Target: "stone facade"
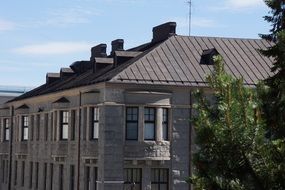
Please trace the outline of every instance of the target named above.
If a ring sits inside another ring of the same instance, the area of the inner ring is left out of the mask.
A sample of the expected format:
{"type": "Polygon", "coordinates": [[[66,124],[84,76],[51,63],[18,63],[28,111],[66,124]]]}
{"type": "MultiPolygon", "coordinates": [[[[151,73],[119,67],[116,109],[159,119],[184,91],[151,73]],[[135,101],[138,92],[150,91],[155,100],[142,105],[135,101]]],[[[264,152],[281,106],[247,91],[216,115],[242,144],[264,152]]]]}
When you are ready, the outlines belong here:
{"type": "Polygon", "coordinates": [[[179,190],[189,190],[189,185],[184,181],[190,174],[190,146],[191,126],[189,121],[191,109],[190,100],[191,89],[179,88],[172,89],[158,86],[154,87],[143,86],[139,88],[135,86],[109,84],[104,86],[98,85],[56,93],[42,97],[36,97],[7,104],[7,108],[0,111],[1,130],[0,157],[1,169],[0,176],[2,190],[8,189],[8,184],[13,189],[23,190],[28,189],[58,190],[63,189],[76,189],[78,182],[81,189],[116,190],[129,188],[124,185],[125,168],[138,168],[141,172],[141,189],[151,190],[151,183],[152,169],[162,168],[168,170],[168,189],[179,190]],[[138,140],[126,140],[126,107],[138,107],[139,112],[138,127],[138,140]],[[144,107],[156,108],[156,136],[154,140],[144,140],[144,107]],[[91,112],[92,107],[99,107],[99,139],[90,140],[91,112]],[[60,114],[62,110],[69,111],[68,140],[60,140],[60,114]],[[162,140],[162,108],[168,109],[168,140],[162,140]],[[13,141],[4,141],[3,136],[5,132],[3,122],[7,119],[13,122],[9,124],[10,132],[13,132],[13,141]],[[28,116],[29,120],[28,140],[23,142],[23,124],[21,120],[22,116],[28,116]],[[70,102],[58,103],[53,103],[63,97],[70,102]]]}

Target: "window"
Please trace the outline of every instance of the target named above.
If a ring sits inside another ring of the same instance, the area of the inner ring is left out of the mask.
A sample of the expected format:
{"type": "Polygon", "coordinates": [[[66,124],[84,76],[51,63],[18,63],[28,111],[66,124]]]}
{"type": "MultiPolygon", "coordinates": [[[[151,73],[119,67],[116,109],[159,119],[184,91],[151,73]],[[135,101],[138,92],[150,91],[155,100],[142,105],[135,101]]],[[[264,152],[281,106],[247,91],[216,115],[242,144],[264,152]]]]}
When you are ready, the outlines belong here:
{"type": "Polygon", "coordinates": [[[60,112],[61,116],[60,114],[61,123],[60,128],[61,126],[60,131],[60,139],[63,140],[67,140],[68,138],[68,133],[69,117],[69,112],[67,111],[62,111],[60,112]]]}
{"type": "Polygon", "coordinates": [[[36,117],[36,127],[35,125],[36,129],[36,141],[39,141],[40,137],[40,114],[37,114],[36,117]]]}
{"type": "Polygon", "coordinates": [[[126,168],[128,169],[124,169],[124,189],[130,189],[137,190],[141,190],[141,169],[137,168],[126,168]]]}
{"type": "Polygon", "coordinates": [[[9,124],[9,119],[4,119],[4,141],[9,141],[10,137],[9,124]]]}
{"type": "Polygon", "coordinates": [[[46,190],[47,180],[47,163],[44,163],[43,174],[43,181],[44,179],[43,184],[43,190],[46,190]]]}
{"type": "Polygon", "coordinates": [[[50,163],[50,190],[53,190],[53,163],[50,163]]]}
{"type": "Polygon", "coordinates": [[[29,176],[30,174],[29,179],[29,188],[32,188],[33,180],[33,162],[30,162],[30,169],[29,176]]]}
{"type": "Polygon", "coordinates": [[[97,190],[97,185],[98,175],[98,171],[97,167],[93,167],[93,178],[94,188],[92,189],[97,190]]]}
{"type": "Polygon", "coordinates": [[[70,165],[70,173],[69,186],[69,190],[74,190],[75,188],[75,166],[74,165],[70,165]]]}
{"type": "Polygon", "coordinates": [[[168,190],[168,169],[152,169],[151,172],[151,190],[168,190]]]}
{"type": "Polygon", "coordinates": [[[98,139],[99,135],[99,109],[98,107],[94,107],[93,109],[92,107],[92,121],[91,128],[92,126],[91,131],[91,137],[92,141],[94,139],[98,139]]]}
{"type": "Polygon", "coordinates": [[[2,163],[3,169],[2,167],[3,171],[2,169],[3,174],[2,178],[2,182],[6,184],[8,183],[8,179],[9,175],[8,177],[9,168],[9,164],[8,160],[3,160],[2,163]]]}
{"type": "Polygon", "coordinates": [[[136,107],[127,107],[126,110],[126,140],[137,140],[138,138],[138,108],[136,107]]]}
{"type": "Polygon", "coordinates": [[[96,185],[97,177],[97,167],[85,166],[84,169],[84,190],[95,190],[97,189],[96,185]]]}
{"type": "Polygon", "coordinates": [[[2,183],[6,182],[5,181],[5,172],[6,166],[5,168],[6,161],[4,160],[2,160],[2,183]]]}
{"type": "Polygon", "coordinates": [[[29,120],[28,116],[22,116],[22,140],[24,141],[28,140],[28,132],[29,120]]]}
{"type": "Polygon", "coordinates": [[[47,112],[44,116],[44,141],[47,141],[48,139],[48,122],[49,116],[47,112]]]}
{"type": "Polygon", "coordinates": [[[75,133],[76,119],[76,110],[72,110],[71,113],[71,120],[72,118],[71,125],[71,137],[70,138],[72,141],[75,140],[75,133]]]}
{"type": "Polygon", "coordinates": [[[144,109],[144,140],[155,140],[155,131],[156,129],[155,124],[155,114],[156,116],[155,111],[156,111],[155,108],[150,108],[148,107],[144,109]]]}
{"type": "Polygon", "coordinates": [[[85,166],[85,173],[84,180],[85,178],[84,185],[84,189],[87,190],[91,190],[91,184],[90,171],[90,167],[89,166],[85,166]]]}
{"type": "Polygon", "coordinates": [[[34,115],[31,115],[29,121],[30,119],[30,124],[29,122],[30,128],[30,141],[33,141],[34,139],[34,131],[36,126],[35,125],[35,119],[34,115]]]}
{"type": "Polygon", "coordinates": [[[18,166],[18,162],[17,161],[13,162],[15,163],[14,168],[14,186],[18,185],[17,184],[17,179],[18,175],[17,177],[18,173],[18,170],[17,172],[18,166]]]}
{"type": "Polygon", "coordinates": [[[8,183],[8,179],[9,165],[9,161],[7,160],[2,160],[2,183],[8,184],[6,183],[8,183]]]}
{"type": "Polygon", "coordinates": [[[24,187],[25,181],[25,161],[22,161],[22,166],[21,173],[22,171],[21,176],[21,186],[24,187]]]}
{"type": "Polygon", "coordinates": [[[63,179],[64,178],[63,174],[64,176],[63,171],[63,164],[60,164],[59,167],[59,190],[63,190],[63,182],[64,184],[63,179]]]}
{"type": "Polygon", "coordinates": [[[53,141],[54,139],[54,128],[53,130],[54,124],[54,114],[52,111],[50,118],[49,122],[50,120],[50,141],[53,141]]]}
{"type": "Polygon", "coordinates": [[[35,183],[35,188],[38,189],[39,179],[39,164],[40,163],[36,162],[35,167],[35,176],[36,176],[35,181],[36,185],[35,183]]]}
{"type": "Polygon", "coordinates": [[[168,114],[168,110],[167,108],[163,108],[163,112],[162,127],[162,133],[163,137],[162,135],[163,140],[168,140],[168,118],[169,120],[168,114]]]}

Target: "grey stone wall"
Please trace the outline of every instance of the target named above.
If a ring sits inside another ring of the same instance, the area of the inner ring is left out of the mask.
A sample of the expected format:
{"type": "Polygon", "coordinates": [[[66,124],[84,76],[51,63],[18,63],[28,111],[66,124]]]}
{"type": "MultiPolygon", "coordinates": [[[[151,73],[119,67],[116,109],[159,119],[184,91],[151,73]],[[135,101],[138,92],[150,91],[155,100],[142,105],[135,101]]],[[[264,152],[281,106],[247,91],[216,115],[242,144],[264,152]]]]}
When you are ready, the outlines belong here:
{"type": "MultiPolygon", "coordinates": [[[[169,170],[169,190],[188,190],[190,186],[184,181],[190,174],[190,150],[191,146],[190,109],[190,92],[186,89],[178,89],[151,87],[147,91],[145,87],[131,86],[117,86],[113,85],[98,89],[91,89],[86,93],[82,93],[80,106],[78,93],[51,95],[44,98],[37,98],[13,104],[16,108],[24,104],[28,105],[29,109],[16,109],[14,120],[14,136],[12,158],[12,163],[16,160],[18,161],[16,186],[14,186],[14,168],[12,164],[12,188],[16,190],[28,190],[30,177],[30,163],[33,163],[33,189],[35,189],[36,183],[34,179],[36,178],[35,163],[39,163],[39,189],[44,189],[44,165],[47,164],[46,189],[50,190],[52,184],[52,190],[59,190],[59,165],[62,164],[64,169],[63,190],[68,189],[70,185],[70,166],[73,165],[75,170],[74,183],[75,188],[80,182],[80,189],[86,188],[86,167],[98,168],[97,190],[123,190],[124,174],[124,168],[142,168],[142,190],[151,190],[151,168],[164,168],[169,170]],[[139,139],[135,141],[125,141],[125,111],[126,106],[138,106],[140,111],[139,124],[139,139]],[[76,118],[69,118],[74,121],[75,135],[75,140],[60,141],[59,136],[59,110],[73,110],[76,118]],[[144,128],[144,110],[145,106],[157,108],[156,140],[152,141],[144,141],[143,136],[144,128]],[[92,106],[98,106],[100,110],[99,129],[99,140],[90,140],[91,110],[92,106]],[[33,115],[33,127],[29,129],[29,136],[33,131],[33,140],[21,141],[21,123],[20,119],[22,115],[33,115]],[[161,108],[169,108],[169,140],[165,141],[162,138],[161,123],[162,119],[161,108]],[[25,164],[24,187],[21,183],[22,181],[21,170],[23,160],[25,164]],[[80,164],[79,169],[81,181],[77,181],[78,163],[78,154],[80,150],[80,164]],[[70,103],[53,103],[62,97],[66,97],[70,103]],[[78,127],[81,131],[80,142],[80,147],[78,147],[78,127]],[[36,119],[37,115],[41,115],[38,125],[36,119]],[[40,127],[38,141],[37,139],[38,127],[40,127]],[[53,164],[53,173],[51,169],[50,164],[53,164]],[[53,176],[53,180],[51,184],[51,176],[53,176]]],[[[8,142],[0,142],[0,189],[6,190],[8,185],[1,182],[2,160],[7,160],[9,149],[8,142]]],[[[9,110],[0,110],[0,120],[10,116],[9,110]]],[[[91,187],[95,187],[94,172],[92,169],[91,174],[91,187]]]]}

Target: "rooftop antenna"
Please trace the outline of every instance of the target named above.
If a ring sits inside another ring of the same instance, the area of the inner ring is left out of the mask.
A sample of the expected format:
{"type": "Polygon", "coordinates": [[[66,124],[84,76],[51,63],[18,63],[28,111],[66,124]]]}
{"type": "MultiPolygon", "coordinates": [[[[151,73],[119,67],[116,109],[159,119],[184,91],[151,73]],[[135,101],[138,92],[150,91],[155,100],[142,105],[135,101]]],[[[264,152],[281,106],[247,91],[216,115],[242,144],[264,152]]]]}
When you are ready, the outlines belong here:
{"type": "Polygon", "coordinates": [[[190,1],[187,1],[187,3],[189,6],[189,15],[188,19],[189,23],[189,37],[191,34],[191,26],[192,12],[192,0],[188,0],[190,1]]]}

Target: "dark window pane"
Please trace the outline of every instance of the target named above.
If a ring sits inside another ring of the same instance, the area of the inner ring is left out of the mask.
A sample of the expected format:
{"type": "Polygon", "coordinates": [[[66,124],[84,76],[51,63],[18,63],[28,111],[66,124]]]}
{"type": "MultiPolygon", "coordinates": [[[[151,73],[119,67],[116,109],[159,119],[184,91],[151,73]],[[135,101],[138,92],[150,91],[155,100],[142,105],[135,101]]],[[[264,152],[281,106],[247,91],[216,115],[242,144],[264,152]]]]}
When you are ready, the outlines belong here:
{"type": "Polygon", "coordinates": [[[138,135],[138,124],[136,123],[127,123],[127,139],[132,140],[136,140],[138,135]]]}
{"type": "Polygon", "coordinates": [[[127,168],[129,169],[124,169],[124,180],[125,182],[124,189],[132,189],[141,190],[141,169],[137,168],[127,168]]]}
{"type": "Polygon", "coordinates": [[[153,188],[155,189],[164,190],[168,190],[168,169],[152,169],[151,172],[151,178],[152,190],[153,188]]]}
{"type": "Polygon", "coordinates": [[[152,184],[151,186],[151,190],[159,190],[159,185],[157,184],[152,184]]]}
{"type": "Polygon", "coordinates": [[[163,115],[162,128],[163,136],[163,140],[168,140],[168,110],[167,108],[163,108],[163,115]]]}

